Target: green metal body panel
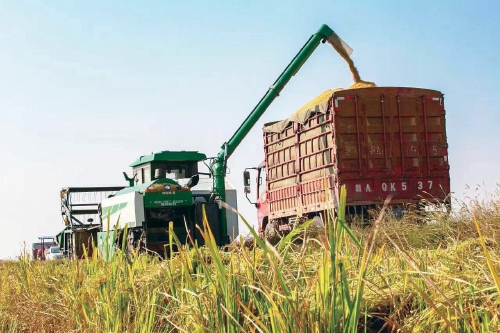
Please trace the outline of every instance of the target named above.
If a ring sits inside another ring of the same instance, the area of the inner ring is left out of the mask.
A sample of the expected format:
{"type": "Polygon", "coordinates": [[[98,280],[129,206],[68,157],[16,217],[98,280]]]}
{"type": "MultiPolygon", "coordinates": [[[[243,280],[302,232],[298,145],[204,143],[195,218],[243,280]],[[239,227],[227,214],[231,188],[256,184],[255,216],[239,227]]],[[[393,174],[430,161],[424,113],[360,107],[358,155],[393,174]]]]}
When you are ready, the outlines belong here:
{"type": "Polygon", "coordinates": [[[194,151],[164,151],[156,153],[149,155],[142,156],[131,164],[129,165],[132,167],[138,166],[147,163],[155,161],[201,161],[207,158],[205,154],[194,151]]]}
{"type": "Polygon", "coordinates": [[[129,228],[140,227],[144,221],[145,218],[144,213],[144,196],[139,192],[130,192],[117,196],[115,196],[105,199],[101,202],[102,208],[101,216],[102,226],[101,231],[105,231],[116,228],[124,228],[126,224],[129,228]]]}
{"type": "MultiPolygon", "coordinates": [[[[340,43],[338,37],[331,28],[326,25],[322,25],[318,31],[313,35],[310,38],[295,57],[289,64],[271,87],[228,141],[222,145],[222,149],[212,163],[211,168],[214,179],[214,186],[213,190],[223,203],[225,201],[225,186],[226,162],[256,123],[285,86],[289,81],[299,70],[322,41],[328,41],[337,51],[340,43]]],[[[226,221],[226,213],[223,208],[221,217],[222,225],[221,232],[224,237],[227,233],[227,227],[224,221],[226,221]]]]}
{"type": "MultiPolygon", "coordinates": [[[[107,223],[108,213],[111,221],[110,226],[112,229],[115,224],[118,228],[123,228],[125,223],[131,228],[140,227],[146,218],[144,214],[146,209],[171,207],[169,208],[190,206],[194,205],[192,192],[187,190],[177,190],[173,187],[181,186],[175,181],[167,178],[162,178],[156,180],[135,186],[126,188],[116,193],[113,197],[103,200],[102,205],[102,211],[101,215],[103,223],[107,223]],[[148,187],[159,184],[172,187],[161,192],[145,192],[148,187]]],[[[103,230],[107,230],[106,226],[103,230]]]]}
{"type": "Polygon", "coordinates": [[[116,252],[116,250],[114,242],[115,236],[115,230],[111,230],[107,232],[98,232],[97,235],[97,245],[99,252],[102,257],[103,261],[109,261],[113,259],[116,252]]]}
{"type": "Polygon", "coordinates": [[[116,204],[108,207],[103,207],[102,210],[102,214],[103,218],[109,215],[112,215],[116,213],[126,207],[128,204],[127,202],[123,202],[123,203],[116,204]]]}

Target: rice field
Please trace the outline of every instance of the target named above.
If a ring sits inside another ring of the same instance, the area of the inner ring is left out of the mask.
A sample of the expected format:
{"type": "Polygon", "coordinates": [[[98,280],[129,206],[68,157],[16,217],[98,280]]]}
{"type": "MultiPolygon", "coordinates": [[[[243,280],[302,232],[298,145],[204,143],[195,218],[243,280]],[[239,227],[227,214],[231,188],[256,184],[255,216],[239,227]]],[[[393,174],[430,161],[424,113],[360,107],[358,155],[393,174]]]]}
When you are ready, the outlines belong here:
{"type": "MultiPolygon", "coordinates": [[[[26,252],[19,256],[19,260],[0,263],[0,332],[495,332],[500,331],[500,277],[499,235],[500,231],[500,198],[496,196],[490,201],[464,205],[459,212],[450,216],[436,216],[435,223],[427,225],[392,219],[383,214],[371,227],[346,226],[342,208],[336,219],[330,220],[324,233],[318,237],[308,237],[307,223],[274,246],[257,238],[252,249],[232,246],[222,251],[216,246],[210,231],[205,228],[206,246],[186,245],[173,257],[162,261],[147,255],[128,256],[118,251],[114,259],[107,263],[95,255],[79,261],[48,262],[32,261],[26,252]]],[[[344,191],[340,200],[346,200],[344,191]]],[[[171,244],[178,241],[172,236],[171,244]]]]}

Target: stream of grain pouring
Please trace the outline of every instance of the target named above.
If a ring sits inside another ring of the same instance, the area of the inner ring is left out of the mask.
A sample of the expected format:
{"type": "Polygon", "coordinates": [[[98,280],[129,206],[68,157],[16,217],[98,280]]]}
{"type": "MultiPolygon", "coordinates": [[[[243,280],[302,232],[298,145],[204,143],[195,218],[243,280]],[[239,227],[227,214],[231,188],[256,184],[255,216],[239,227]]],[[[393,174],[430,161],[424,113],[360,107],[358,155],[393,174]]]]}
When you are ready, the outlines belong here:
{"type": "Polygon", "coordinates": [[[349,87],[349,89],[359,88],[376,87],[375,82],[363,81],[360,77],[359,72],[355,66],[353,60],[349,57],[353,50],[334,32],[331,37],[327,40],[347,63],[351,72],[353,76],[354,84],[349,87]]]}

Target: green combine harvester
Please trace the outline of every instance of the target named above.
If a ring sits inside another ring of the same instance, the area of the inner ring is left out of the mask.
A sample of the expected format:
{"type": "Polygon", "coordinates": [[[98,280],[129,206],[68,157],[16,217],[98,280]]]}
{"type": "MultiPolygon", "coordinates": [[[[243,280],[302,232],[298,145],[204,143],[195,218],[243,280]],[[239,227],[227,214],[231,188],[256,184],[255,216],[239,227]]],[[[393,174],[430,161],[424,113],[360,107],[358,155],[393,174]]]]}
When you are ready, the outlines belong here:
{"type": "MultiPolygon", "coordinates": [[[[117,246],[122,246],[129,251],[133,247],[140,250],[157,253],[163,257],[169,246],[169,223],[173,222],[173,231],[182,243],[186,243],[190,237],[203,245],[203,240],[195,225],[202,227],[202,212],[205,211],[209,226],[218,245],[223,246],[229,243],[233,237],[238,235],[238,216],[230,209],[224,209],[222,202],[236,209],[236,191],[226,180],[228,159],[271,104],[290,80],[300,69],[320,44],[328,41],[344,59],[348,59],[353,50],[339,38],[332,29],[323,24],[318,31],[312,35],[228,141],[221,146],[221,150],[215,157],[207,159],[206,155],[195,151],[166,151],[141,157],[131,165],[133,169],[133,176],[124,175],[129,185],[101,201],[98,209],[100,222],[100,227],[97,233],[98,249],[105,256],[113,253],[117,246]],[[209,169],[208,177],[200,178],[198,163],[204,161],[209,169]]],[[[82,244],[75,244],[77,248],[82,244]]]]}
{"type": "MultiPolygon", "coordinates": [[[[189,242],[189,237],[203,246],[203,238],[195,225],[203,226],[203,211],[218,245],[228,244],[230,239],[238,235],[238,215],[231,210],[226,213],[226,222],[221,222],[221,200],[215,196],[212,190],[212,180],[209,173],[199,173],[197,164],[207,159],[206,155],[195,151],[165,151],[141,157],[131,164],[133,176],[124,175],[130,186],[119,191],[102,201],[99,208],[99,214],[101,219],[102,231],[97,233],[98,247],[102,253],[113,253],[116,246],[121,247],[126,240],[125,248],[156,253],[163,257],[169,246],[169,224],[173,222],[173,230],[177,238],[183,243],[189,242]],[[109,249],[105,251],[108,235],[113,242],[107,242],[109,249]],[[221,225],[227,226],[223,232],[221,225]],[[127,234],[123,235],[126,226],[127,234]]],[[[225,183],[226,201],[232,208],[237,209],[236,189],[227,181],[225,183]]]]}

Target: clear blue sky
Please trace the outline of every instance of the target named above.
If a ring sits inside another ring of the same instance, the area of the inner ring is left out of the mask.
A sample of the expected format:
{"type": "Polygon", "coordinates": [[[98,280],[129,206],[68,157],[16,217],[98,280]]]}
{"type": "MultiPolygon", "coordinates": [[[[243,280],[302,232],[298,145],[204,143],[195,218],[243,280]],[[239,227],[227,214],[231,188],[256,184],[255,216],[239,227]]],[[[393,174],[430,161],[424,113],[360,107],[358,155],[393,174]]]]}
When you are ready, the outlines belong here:
{"type": "MultiPolygon", "coordinates": [[[[43,1],[1,1],[0,22],[0,208],[3,239],[0,243],[0,258],[19,254],[22,240],[30,244],[40,235],[55,234],[63,227],[60,215],[59,191],[63,186],[124,185],[122,173],[138,156],[161,150],[199,150],[212,157],[236,129],[304,43],[324,23],[328,24],[354,49],[353,58],[363,78],[379,85],[424,87],[442,91],[445,95],[452,189],[460,197],[467,186],[483,183],[491,190],[500,177],[497,170],[500,160],[498,95],[500,71],[497,58],[500,50],[500,4],[496,1],[273,1],[218,1],[43,1]]],[[[230,179],[239,189],[239,209],[254,224],[255,211],[242,194],[241,174],[245,167],[258,164],[263,158],[261,128],[264,122],[283,119],[327,88],[348,87],[352,82],[347,65],[329,45],[322,45],[280,95],[229,161],[230,179]]]]}

